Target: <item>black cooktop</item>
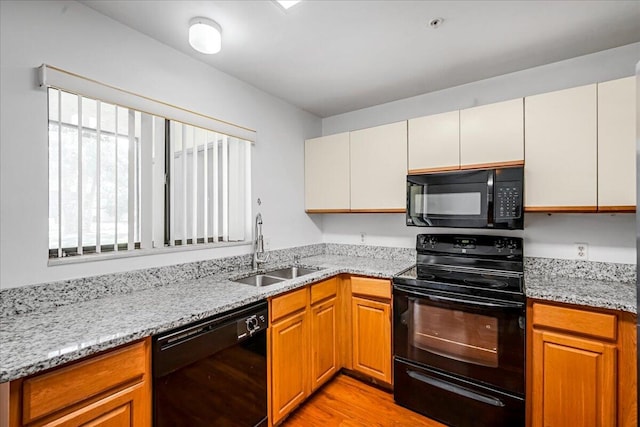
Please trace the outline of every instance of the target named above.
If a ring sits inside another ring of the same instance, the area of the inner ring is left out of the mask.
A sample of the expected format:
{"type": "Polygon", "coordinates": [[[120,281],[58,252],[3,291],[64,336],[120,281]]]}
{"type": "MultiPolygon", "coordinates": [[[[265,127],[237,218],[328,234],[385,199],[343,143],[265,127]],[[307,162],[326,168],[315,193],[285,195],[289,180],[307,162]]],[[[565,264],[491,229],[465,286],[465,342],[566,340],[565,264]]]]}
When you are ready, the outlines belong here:
{"type": "Polygon", "coordinates": [[[524,299],[523,278],[523,262],[522,239],[513,237],[448,234],[419,234],[417,238],[416,248],[417,252],[416,266],[401,273],[394,278],[394,284],[408,285],[414,287],[489,297],[504,298],[506,293],[513,295],[507,299],[524,299]]]}

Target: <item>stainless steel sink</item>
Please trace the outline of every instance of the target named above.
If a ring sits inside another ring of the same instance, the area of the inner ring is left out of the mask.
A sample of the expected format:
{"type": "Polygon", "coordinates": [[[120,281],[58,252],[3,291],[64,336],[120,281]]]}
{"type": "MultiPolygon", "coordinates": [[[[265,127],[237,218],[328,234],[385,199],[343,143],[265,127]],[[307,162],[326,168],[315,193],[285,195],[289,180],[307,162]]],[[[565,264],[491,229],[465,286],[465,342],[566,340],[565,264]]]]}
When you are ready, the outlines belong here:
{"type": "Polygon", "coordinates": [[[281,269],[265,273],[266,275],[285,279],[290,279],[309,274],[314,273],[319,269],[313,269],[302,267],[292,266],[294,267],[290,267],[281,269]]]}
{"type": "Polygon", "coordinates": [[[284,268],[263,273],[257,273],[246,277],[235,279],[232,281],[239,283],[260,287],[276,284],[288,279],[291,279],[314,273],[322,269],[320,268],[310,268],[294,266],[290,267],[284,268]]]}
{"type": "Polygon", "coordinates": [[[244,278],[236,279],[233,281],[240,283],[246,284],[258,287],[267,286],[275,284],[280,282],[284,280],[284,279],[276,277],[272,277],[264,274],[258,274],[250,276],[244,278]]]}

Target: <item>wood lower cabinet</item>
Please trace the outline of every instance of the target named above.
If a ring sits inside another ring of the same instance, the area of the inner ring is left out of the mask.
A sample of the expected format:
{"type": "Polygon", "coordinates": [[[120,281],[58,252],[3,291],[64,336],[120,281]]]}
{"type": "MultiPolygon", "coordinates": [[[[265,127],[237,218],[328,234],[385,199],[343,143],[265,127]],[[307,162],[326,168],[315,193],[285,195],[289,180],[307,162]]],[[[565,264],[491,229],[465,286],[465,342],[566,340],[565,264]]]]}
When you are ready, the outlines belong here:
{"type": "Polygon", "coordinates": [[[534,381],[534,395],[539,397],[533,400],[534,426],[566,426],[570,425],[591,426],[615,426],[616,412],[615,386],[616,380],[616,350],[615,345],[568,335],[534,330],[533,349],[536,366],[533,373],[534,381]]]}
{"type": "Polygon", "coordinates": [[[9,426],[100,426],[104,427],[117,426],[151,426],[150,338],[145,340],[40,374],[11,382],[10,387],[10,413],[9,426]]]}
{"type": "Polygon", "coordinates": [[[378,380],[388,383],[392,383],[391,370],[391,312],[390,303],[377,301],[354,296],[352,300],[353,350],[353,369],[378,380]]]}
{"type": "Polygon", "coordinates": [[[391,284],[389,280],[345,275],[330,278],[270,299],[269,358],[269,418],[272,425],[278,424],[313,392],[329,380],[343,368],[348,369],[388,385],[392,384],[391,341],[391,284]]]}
{"type": "Polygon", "coordinates": [[[391,284],[390,280],[355,276],[351,278],[352,354],[352,369],[384,383],[392,384],[391,313],[391,284]]]}
{"type": "Polygon", "coordinates": [[[271,339],[271,391],[272,423],[277,423],[302,402],[309,395],[308,362],[309,345],[307,311],[305,310],[296,314],[291,315],[276,323],[271,325],[270,335],[271,339]]]}
{"type": "Polygon", "coordinates": [[[338,371],[337,348],[338,343],[337,336],[337,307],[336,303],[337,299],[334,297],[323,303],[319,303],[311,307],[310,326],[311,324],[311,365],[312,391],[315,390],[331,378],[338,371]]]}
{"type": "Polygon", "coordinates": [[[272,424],[277,424],[306,399],[310,393],[330,379],[340,368],[338,358],[337,311],[337,291],[339,278],[335,277],[270,299],[270,314],[272,321],[269,334],[270,398],[270,419],[272,424]]]}
{"type": "Polygon", "coordinates": [[[530,301],[528,308],[529,336],[528,340],[529,362],[528,370],[529,418],[533,427],[575,426],[637,426],[637,397],[635,316],[626,313],[536,301],[530,301]]]}

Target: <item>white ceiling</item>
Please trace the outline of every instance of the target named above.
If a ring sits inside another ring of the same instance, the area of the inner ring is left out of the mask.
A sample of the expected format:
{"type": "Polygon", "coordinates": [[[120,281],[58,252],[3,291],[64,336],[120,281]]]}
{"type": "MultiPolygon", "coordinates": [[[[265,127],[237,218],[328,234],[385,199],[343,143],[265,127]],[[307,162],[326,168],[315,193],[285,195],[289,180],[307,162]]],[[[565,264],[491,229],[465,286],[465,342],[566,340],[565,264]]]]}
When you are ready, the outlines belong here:
{"type": "Polygon", "coordinates": [[[83,4],[159,41],[321,117],[325,117],[594,52],[640,41],[640,1],[425,1],[305,0],[286,12],[271,0],[250,1],[80,0],[83,4]],[[189,19],[199,16],[213,19],[222,26],[224,47],[218,55],[204,55],[192,50],[187,41],[189,19]],[[428,21],[436,17],[444,18],[444,24],[436,30],[429,28],[428,21]]]}

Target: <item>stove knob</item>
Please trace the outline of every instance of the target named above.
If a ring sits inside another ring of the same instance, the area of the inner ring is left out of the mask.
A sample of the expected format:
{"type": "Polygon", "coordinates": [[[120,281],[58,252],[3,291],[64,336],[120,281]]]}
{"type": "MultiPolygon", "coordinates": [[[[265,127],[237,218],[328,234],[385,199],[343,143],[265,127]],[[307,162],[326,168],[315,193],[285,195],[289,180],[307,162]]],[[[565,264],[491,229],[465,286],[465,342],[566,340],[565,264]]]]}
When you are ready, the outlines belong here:
{"type": "Polygon", "coordinates": [[[435,236],[430,236],[428,240],[429,245],[431,245],[433,247],[439,242],[435,236]]]}
{"type": "Polygon", "coordinates": [[[513,240],[509,240],[507,243],[507,245],[508,249],[513,250],[517,249],[518,247],[517,242],[513,240]]]}
{"type": "Polygon", "coordinates": [[[504,240],[496,240],[494,245],[496,249],[500,250],[504,249],[505,245],[505,244],[504,240]]]}

